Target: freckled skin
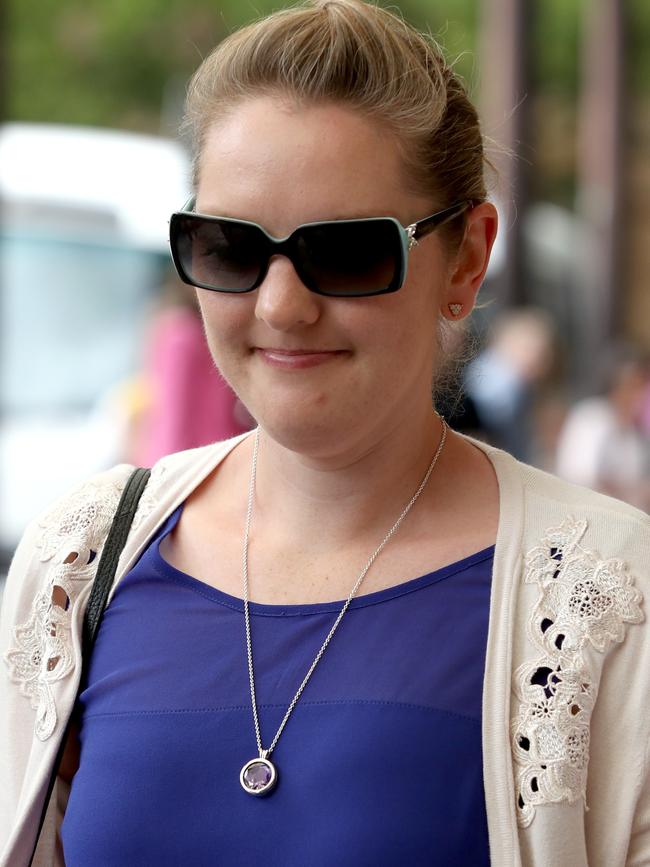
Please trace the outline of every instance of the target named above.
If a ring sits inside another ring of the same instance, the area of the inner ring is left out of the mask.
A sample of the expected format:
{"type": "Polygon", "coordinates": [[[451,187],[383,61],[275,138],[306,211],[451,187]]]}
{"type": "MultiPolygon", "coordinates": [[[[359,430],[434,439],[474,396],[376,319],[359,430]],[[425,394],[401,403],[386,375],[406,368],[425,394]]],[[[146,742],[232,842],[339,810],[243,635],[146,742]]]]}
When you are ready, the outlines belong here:
{"type": "MultiPolygon", "coordinates": [[[[448,262],[441,244],[434,234],[421,243],[410,260],[407,281],[401,292],[367,299],[339,299],[318,297],[303,286],[290,263],[281,256],[272,261],[265,283],[252,294],[234,297],[199,291],[199,298],[214,359],[253,415],[289,443],[309,429],[314,442],[358,427],[360,418],[367,431],[357,430],[356,437],[372,435],[370,428],[380,429],[390,418],[412,415],[414,405],[430,408],[430,384],[435,348],[434,335],[448,262]],[[293,373],[265,368],[250,349],[259,345],[295,348],[343,349],[347,355],[321,367],[293,373]]],[[[245,103],[209,133],[200,167],[197,211],[255,220],[276,236],[288,235],[298,224],[315,220],[390,215],[406,224],[431,213],[434,203],[405,193],[397,145],[383,130],[338,106],[315,107],[298,112],[268,98],[245,103]]]]}

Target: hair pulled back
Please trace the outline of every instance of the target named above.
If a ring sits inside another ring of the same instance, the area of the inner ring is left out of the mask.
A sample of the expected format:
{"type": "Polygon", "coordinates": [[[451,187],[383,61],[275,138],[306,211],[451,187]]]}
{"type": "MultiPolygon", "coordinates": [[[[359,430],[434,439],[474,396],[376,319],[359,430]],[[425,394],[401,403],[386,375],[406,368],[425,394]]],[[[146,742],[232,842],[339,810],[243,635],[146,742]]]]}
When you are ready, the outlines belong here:
{"type": "Polygon", "coordinates": [[[189,133],[194,159],[194,183],[198,183],[201,155],[208,128],[243,100],[275,93],[305,104],[331,101],[350,106],[394,133],[401,149],[408,187],[441,207],[466,199],[482,200],[486,197],[483,141],[476,111],[469,99],[462,81],[447,64],[439,45],[391,12],[361,0],[309,0],[273,14],[236,31],[218,45],[197,70],[189,84],[183,128],[189,133]]]}

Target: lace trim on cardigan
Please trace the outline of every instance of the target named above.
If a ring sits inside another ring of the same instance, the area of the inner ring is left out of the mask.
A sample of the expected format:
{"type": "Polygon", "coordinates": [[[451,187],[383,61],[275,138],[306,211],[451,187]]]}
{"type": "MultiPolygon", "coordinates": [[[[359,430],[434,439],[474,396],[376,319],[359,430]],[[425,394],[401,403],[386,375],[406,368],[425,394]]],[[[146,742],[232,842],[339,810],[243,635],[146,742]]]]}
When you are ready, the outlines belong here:
{"type": "MultiPolygon", "coordinates": [[[[43,517],[40,523],[41,533],[37,542],[40,562],[49,562],[44,585],[35,596],[28,620],[13,629],[14,645],[4,654],[11,680],[20,685],[20,689],[36,712],[35,735],[41,741],[47,740],[56,729],[57,713],[51,684],[66,677],[74,669],[75,659],[72,643],[70,619],[74,604],[84,584],[94,579],[101,552],[126,480],[120,483],[86,483],[43,517]]],[[[153,484],[147,486],[135,516],[134,527],[140,524],[152,511],[154,504],[153,484]]],[[[157,468],[152,477],[160,475],[163,470],[157,468]]]]}
{"type": "Polygon", "coordinates": [[[642,622],[641,594],[634,586],[626,564],[618,559],[603,560],[599,554],[581,546],[580,542],[587,528],[587,521],[568,517],[561,526],[548,529],[540,545],[527,552],[525,563],[525,582],[538,584],[539,597],[528,623],[528,633],[540,655],[525,663],[515,673],[514,687],[519,710],[512,724],[513,754],[516,766],[516,795],[519,825],[525,827],[532,823],[537,805],[567,801],[571,804],[580,799],[586,802],[586,785],[590,733],[589,724],[597,689],[583,655],[583,649],[588,645],[603,653],[611,643],[623,641],[627,624],[642,622]]]}

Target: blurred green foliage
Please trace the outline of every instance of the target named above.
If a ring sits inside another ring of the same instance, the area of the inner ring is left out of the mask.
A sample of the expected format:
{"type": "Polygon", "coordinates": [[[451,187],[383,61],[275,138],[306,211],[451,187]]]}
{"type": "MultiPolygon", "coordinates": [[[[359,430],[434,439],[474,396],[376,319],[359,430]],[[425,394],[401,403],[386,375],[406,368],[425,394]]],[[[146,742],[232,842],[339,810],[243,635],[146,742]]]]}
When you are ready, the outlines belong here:
{"type": "MultiPolygon", "coordinates": [[[[91,124],[157,130],[166,101],[177,102],[192,71],[216,43],[236,27],[278,8],[277,0],[219,0],[110,0],[12,0],[9,6],[7,36],[8,83],[7,114],[11,119],[91,124]]],[[[472,79],[476,17],[474,0],[447,0],[433,5],[427,0],[409,0],[400,6],[406,18],[441,37],[451,57],[460,55],[459,70],[472,79]]]]}
{"type": "MultiPolygon", "coordinates": [[[[157,130],[166,102],[176,103],[192,70],[219,40],[237,26],[278,8],[278,0],[109,0],[8,0],[6,48],[8,80],[7,114],[12,119],[86,123],[157,130]]],[[[530,0],[535,22],[533,78],[536,89],[574,99],[580,80],[580,19],[585,0],[530,0]]],[[[452,59],[458,58],[458,69],[474,90],[477,80],[476,61],[480,0],[403,0],[399,7],[407,19],[440,39],[452,59]]],[[[650,85],[650,53],[647,49],[650,26],[650,4],[645,0],[624,0],[629,22],[629,82],[634,91],[647,93],[650,85]]]]}
{"type": "MultiPolygon", "coordinates": [[[[203,57],[230,31],[283,5],[279,0],[59,0],[8,0],[6,38],[6,112],[9,119],[98,125],[176,134],[186,82],[203,57]]],[[[572,198],[576,102],[580,87],[582,17],[587,4],[597,0],[528,0],[534,26],[530,60],[533,118],[535,127],[532,158],[537,167],[533,193],[569,203],[572,198]]],[[[480,46],[481,18],[490,0],[400,0],[399,9],[409,21],[435,35],[469,85],[476,98],[480,82],[480,46]]],[[[650,90],[650,2],[646,0],[622,0],[628,22],[627,81],[637,109],[650,90]]],[[[398,7],[392,0],[380,0],[383,6],[398,7]]]]}
{"type": "MultiPolygon", "coordinates": [[[[176,96],[202,57],[231,30],[278,7],[278,0],[136,0],[10,0],[7,15],[8,116],[15,119],[71,122],[156,129],[165,100],[176,96]]],[[[539,0],[530,7],[535,19],[533,76],[536,88],[574,98],[579,86],[580,16],[585,0],[539,0]]],[[[480,2],[474,0],[403,0],[399,7],[407,19],[438,37],[472,88],[476,85],[476,58],[480,2]]],[[[650,4],[645,0],[625,0],[629,24],[629,83],[635,90],[648,91],[650,78],[650,54],[647,49],[650,26],[650,4]]]]}

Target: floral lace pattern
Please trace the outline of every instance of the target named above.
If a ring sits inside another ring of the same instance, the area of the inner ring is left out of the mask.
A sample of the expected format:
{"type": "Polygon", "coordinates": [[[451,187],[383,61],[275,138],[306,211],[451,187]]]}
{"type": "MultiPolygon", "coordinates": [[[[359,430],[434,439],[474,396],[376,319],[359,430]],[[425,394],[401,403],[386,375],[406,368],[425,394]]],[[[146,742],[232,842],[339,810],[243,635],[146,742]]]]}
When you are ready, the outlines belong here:
{"type": "Polygon", "coordinates": [[[28,621],[14,628],[14,646],[4,654],[11,679],[18,684],[36,712],[35,735],[42,741],[48,740],[56,728],[57,716],[51,685],[69,674],[75,664],[71,643],[70,614],[82,586],[94,577],[100,553],[118,503],[124,483],[98,484],[89,481],[41,520],[42,532],[38,544],[41,562],[50,562],[44,587],[36,594],[28,621]]]}
{"type": "Polygon", "coordinates": [[[634,587],[625,563],[617,559],[603,560],[597,553],[579,545],[587,529],[587,521],[569,517],[559,526],[548,530],[540,545],[527,552],[525,564],[525,582],[538,584],[539,596],[528,623],[528,634],[540,653],[538,657],[520,666],[515,675],[515,691],[519,710],[512,724],[513,754],[516,766],[516,794],[519,824],[524,828],[533,821],[536,805],[585,799],[590,731],[589,726],[596,690],[582,651],[588,645],[603,653],[611,643],[623,641],[626,625],[643,621],[640,592],[634,587]]]}

